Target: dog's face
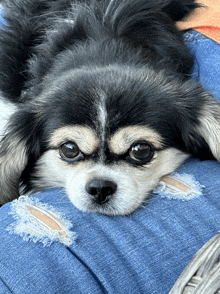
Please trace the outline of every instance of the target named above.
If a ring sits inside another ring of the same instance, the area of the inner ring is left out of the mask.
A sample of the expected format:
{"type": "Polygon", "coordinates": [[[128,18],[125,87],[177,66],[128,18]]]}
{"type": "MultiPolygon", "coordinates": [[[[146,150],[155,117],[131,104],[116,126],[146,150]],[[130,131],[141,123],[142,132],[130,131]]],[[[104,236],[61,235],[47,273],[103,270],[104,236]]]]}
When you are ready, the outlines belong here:
{"type": "Polygon", "coordinates": [[[165,72],[159,72],[155,79],[155,72],[151,69],[138,69],[112,66],[107,68],[85,69],[66,72],[59,77],[51,76],[46,79],[43,92],[12,116],[10,128],[13,135],[8,134],[2,144],[2,155],[1,160],[5,167],[3,177],[9,188],[3,185],[2,192],[12,193],[20,178],[32,193],[55,187],[63,187],[73,204],[81,210],[102,213],[110,215],[128,215],[143,204],[164,175],[171,173],[187,159],[192,151],[209,144],[214,155],[218,157],[218,146],[219,124],[216,119],[212,104],[197,103],[197,99],[207,101],[213,98],[199,86],[188,81],[183,83],[177,79],[165,76],[165,72]],[[8,178],[15,180],[10,187],[8,178]],[[13,162],[8,163],[13,156],[13,162]],[[19,120],[20,124],[16,125],[19,120]]]}
{"type": "Polygon", "coordinates": [[[45,152],[37,164],[35,175],[37,179],[36,185],[48,187],[60,186],[64,187],[70,199],[79,210],[98,212],[111,215],[125,215],[131,213],[146,201],[147,197],[152,190],[157,184],[162,176],[172,171],[186,159],[187,155],[180,151],[174,148],[163,148],[162,140],[161,136],[150,128],[143,126],[133,126],[123,127],[112,134],[109,134],[107,140],[103,141],[94,129],[86,126],[69,125],[57,129],[51,136],[49,150],[45,152]]]}
{"type": "Polygon", "coordinates": [[[169,124],[174,109],[165,109],[161,115],[157,108],[159,101],[168,95],[162,88],[158,77],[155,83],[151,71],[141,70],[134,73],[132,69],[126,68],[109,67],[104,69],[97,69],[90,72],[83,70],[76,72],[67,72],[64,76],[53,82],[50,91],[46,90],[37,100],[43,101],[44,109],[48,108],[49,121],[53,128],[48,131],[48,147],[36,164],[33,183],[38,187],[64,187],[69,197],[75,206],[84,211],[100,212],[111,215],[122,215],[129,214],[142,204],[161,178],[174,170],[189,156],[182,151],[166,143],[166,139],[159,130],[161,125],[169,124]],[[57,109],[52,111],[50,107],[50,100],[57,109]]]}

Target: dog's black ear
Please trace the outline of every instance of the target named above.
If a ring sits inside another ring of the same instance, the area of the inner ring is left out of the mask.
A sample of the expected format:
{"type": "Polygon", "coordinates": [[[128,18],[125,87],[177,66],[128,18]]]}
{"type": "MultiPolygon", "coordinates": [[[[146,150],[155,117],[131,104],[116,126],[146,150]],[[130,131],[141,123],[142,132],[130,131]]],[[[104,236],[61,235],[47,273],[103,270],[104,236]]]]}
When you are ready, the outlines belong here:
{"type": "Polygon", "coordinates": [[[184,97],[179,104],[181,105],[177,119],[177,123],[179,126],[186,149],[186,151],[203,160],[208,159],[216,158],[220,163],[220,103],[207,91],[199,84],[188,81],[185,85],[185,98],[187,95],[187,101],[184,97]]]}
{"type": "Polygon", "coordinates": [[[39,138],[40,138],[39,131],[37,131],[38,127],[35,126],[34,117],[28,112],[21,110],[14,113],[11,117],[8,124],[5,134],[0,144],[0,205],[1,205],[14,199],[18,198],[21,183],[20,179],[23,172],[34,158],[38,156],[40,151],[40,147],[39,138]]]}
{"type": "Polygon", "coordinates": [[[19,98],[21,94],[22,90],[24,90],[26,82],[31,79],[29,72],[29,60],[35,53],[36,46],[42,43],[45,36],[44,33],[51,24],[48,20],[50,15],[50,18],[56,19],[58,15],[62,13],[62,11],[71,6],[71,0],[51,1],[39,0],[35,1],[31,0],[22,1],[14,0],[6,0],[4,3],[4,21],[1,28],[0,41],[0,88],[4,95],[13,102],[19,102],[19,98]]]}
{"type": "Polygon", "coordinates": [[[149,63],[149,56],[154,60],[154,64],[158,64],[158,68],[165,67],[158,61],[166,62],[166,68],[170,68],[174,72],[179,72],[188,76],[191,71],[193,63],[193,59],[189,53],[184,43],[181,32],[176,28],[175,23],[169,15],[165,11],[166,7],[170,6],[171,0],[154,0],[156,1],[136,0],[115,0],[110,2],[109,6],[106,11],[104,18],[104,22],[113,30],[114,35],[128,42],[133,47],[139,49],[144,57],[146,57],[146,62],[149,63]]]}
{"type": "Polygon", "coordinates": [[[11,0],[4,3],[4,22],[1,29],[0,40],[0,87],[5,97],[9,98],[13,102],[19,102],[18,98],[24,88],[24,85],[28,78],[27,68],[28,64],[28,60],[34,52],[33,49],[35,45],[39,44],[41,38],[40,37],[43,27],[41,21],[37,21],[35,14],[40,14],[41,10],[45,9],[47,5],[45,1],[32,1],[30,0],[24,1],[11,0]]]}
{"type": "Polygon", "coordinates": [[[200,122],[196,129],[196,132],[203,137],[205,141],[208,145],[214,157],[220,162],[220,104],[213,98],[214,99],[209,99],[205,105],[203,107],[200,118],[200,122]]]}

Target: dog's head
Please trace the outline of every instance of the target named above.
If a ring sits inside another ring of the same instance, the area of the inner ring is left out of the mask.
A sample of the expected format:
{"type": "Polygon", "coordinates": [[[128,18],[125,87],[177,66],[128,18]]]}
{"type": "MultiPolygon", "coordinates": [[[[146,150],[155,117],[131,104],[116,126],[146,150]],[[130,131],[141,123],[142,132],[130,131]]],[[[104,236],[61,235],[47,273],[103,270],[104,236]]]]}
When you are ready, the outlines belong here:
{"type": "Polygon", "coordinates": [[[204,91],[201,86],[189,81],[184,82],[172,76],[167,76],[165,71],[155,73],[153,69],[140,69],[129,67],[107,66],[103,68],[71,70],[64,73],[59,77],[51,76],[45,82],[45,88],[35,99],[16,111],[12,116],[8,128],[8,132],[1,144],[0,170],[1,180],[1,199],[7,200],[16,197],[20,183],[30,191],[35,192],[54,187],[63,187],[74,205],[84,211],[98,212],[110,215],[120,215],[129,214],[142,204],[164,175],[172,172],[188,158],[190,154],[198,154],[204,150],[208,153],[210,149],[216,158],[220,159],[219,146],[220,127],[219,122],[219,106],[211,95],[204,91]]]}

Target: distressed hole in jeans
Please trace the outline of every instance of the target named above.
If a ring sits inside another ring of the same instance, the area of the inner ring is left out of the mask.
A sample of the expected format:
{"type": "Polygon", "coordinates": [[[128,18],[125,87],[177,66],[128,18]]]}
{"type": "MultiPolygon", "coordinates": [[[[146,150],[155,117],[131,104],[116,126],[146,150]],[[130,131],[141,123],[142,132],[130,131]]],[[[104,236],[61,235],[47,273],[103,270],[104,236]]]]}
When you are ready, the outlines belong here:
{"type": "Polygon", "coordinates": [[[202,191],[204,187],[205,186],[201,185],[198,181],[197,182],[193,175],[188,174],[184,174],[174,173],[174,174],[161,178],[161,180],[158,186],[154,191],[162,197],[168,198],[169,199],[173,199],[188,200],[202,195],[202,191]]]}
{"type": "Polygon", "coordinates": [[[12,209],[10,213],[14,217],[16,221],[10,225],[7,229],[10,233],[14,233],[22,236],[25,241],[42,242],[46,246],[50,246],[53,242],[58,241],[69,247],[76,238],[76,233],[71,230],[72,226],[71,222],[66,219],[59,214],[53,207],[41,202],[36,198],[32,198],[32,199],[27,196],[23,196],[18,199],[12,202],[12,209]]]}

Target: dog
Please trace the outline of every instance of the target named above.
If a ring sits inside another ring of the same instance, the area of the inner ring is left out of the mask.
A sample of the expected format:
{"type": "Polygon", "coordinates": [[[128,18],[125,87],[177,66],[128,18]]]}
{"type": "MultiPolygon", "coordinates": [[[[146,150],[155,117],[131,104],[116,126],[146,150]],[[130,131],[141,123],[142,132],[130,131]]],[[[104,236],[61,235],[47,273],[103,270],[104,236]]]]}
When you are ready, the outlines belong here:
{"type": "Polygon", "coordinates": [[[182,33],[176,27],[175,22],[184,18],[198,6],[193,0],[77,0],[8,0],[4,5],[5,23],[1,31],[0,42],[0,87],[2,103],[12,106],[12,112],[8,119],[0,145],[0,202],[3,204],[16,198],[22,193],[31,194],[51,188],[63,188],[73,204],[80,210],[111,215],[128,215],[147,202],[152,192],[162,177],[174,171],[191,156],[203,159],[220,158],[220,106],[213,96],[198,83],[194,82],[190,78],[193,60],[184,43],[182,33]]]}

